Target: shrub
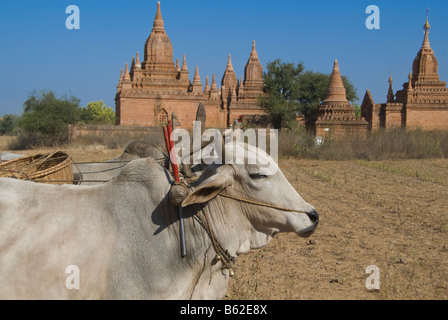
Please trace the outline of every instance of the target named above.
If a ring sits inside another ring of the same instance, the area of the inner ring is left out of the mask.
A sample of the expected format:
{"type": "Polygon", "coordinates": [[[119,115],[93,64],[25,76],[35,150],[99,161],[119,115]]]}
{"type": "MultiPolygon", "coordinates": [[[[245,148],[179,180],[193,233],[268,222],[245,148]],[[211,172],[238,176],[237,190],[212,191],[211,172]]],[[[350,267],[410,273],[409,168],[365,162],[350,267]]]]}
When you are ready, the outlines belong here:
{"type": "Polygon", "coordinates": [[[0,121],[0,135],[12,135],[14,134],[14,130],[17,122],[18,116],[13,114],[5,114],[0,121]]]}
{"type": "Polygon", "coordinates": [[[417,129],[412,130],[408,129],[393,129],[383,130],[383,129],[368,133],[365,138],[358,135],[348,134],[337,139],[330,137],[320,144],[316,144],[315,137],[308,134],[302,129],[296,130],[281,130],[279,137],[279,155],[286,157],[299,157],[312,159],[331,160],[350,160],[354,159],[373,160],[406,159],[443,158],[448,157],[448,132],[434,130],[430,131],[417,129]]]}
{"type": "Polygon", "coordinates": [[[30,148],[38,146],[56,146],[68,140],[68,124],[73,124],[80,120],[80,116],[79,99],[73,96],[66,95],[58,99],[52,91],[41,91],[39,92],[33,92],[24,104],[24,112],[17,121],[18,133],[18,144],[23,148],[30,148]]]}
{"type": "Polygon", "coordinates": [[[81,114],[81,118],[82,122],[89,124],[104,125],[114,125],[116,122],[116,117],[115,113],[111,107],[107,107],[105,103],[101,100],[97,101],[93,101],[88,103],[86,107],[82,109],[81,114]]]}

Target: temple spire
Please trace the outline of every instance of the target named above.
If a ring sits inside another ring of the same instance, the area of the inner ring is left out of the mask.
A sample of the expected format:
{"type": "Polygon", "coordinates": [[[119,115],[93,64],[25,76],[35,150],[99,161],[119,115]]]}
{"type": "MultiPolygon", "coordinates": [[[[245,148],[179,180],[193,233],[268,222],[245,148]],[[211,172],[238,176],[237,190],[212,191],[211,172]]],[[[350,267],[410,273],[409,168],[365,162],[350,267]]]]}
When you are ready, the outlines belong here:
{"type": "Polygon", "coordinates": [[[129,80],[129,81],[131,80],[129,70],[128,64],[126,62],[125,67],[125,72],[123,77],[123,81],[129,80]]]}
{"type": "Polygon", "coordinates": [[[164,22],[162,18],[160,2],[157,2],[157,9],[153,24],[153,28],[145,44],[144,57],[142,64],[142,69],[151,69],[164,74],[175,69],[173,55],[173,48],[164,28],[164,22]]]}
{"type": "Polygon", "coordinates": [[[198,67],[196,64],[195,72],[193,80],[192,89],[193,92],[202,92],[202,82],[201,84],[198,68],[198,67]]]}
{"type": "Polygon", "coordinates": [[[141,68],[141,65],[139,57],[139,53],[137,51],[136,56],[135,67],[137,68],[141,68]]]}
{"type": "Polygon", "coordinates": [[[183,57],[183,61],[181,70],[184,71],[188,71],[188,70],[186,62],[186,56],[184,53],[183,57]]]}
{"type": "Polygon", "coordinates": [[[196,64],[195,72],[194,76],[193,81],[194,84],[198,83],[199,84],[201,83],[198,69],[198,67],[196,64]]]}
{"type": "Polygon", "coordinates": [[[122,89],[123,73],[123,69],[121,68],[120,76],[117,87],[117,92],[118,92],[122,89]]]}
{"type": "Polygon", "coordinates": [[[213,91],[217,91],[217,87],[215,78],[215,74],[214,73],[212,77],[212,81],[211,90],[213,91]]]}
{"type": "Polygon", "coordinates": [[[215,74],[213,74],[212,79],[212,83],[210,89],[210,93],[209,95],[210,99],[215,100],[219,99],[220,94],[217,88],[215,77],[215,74]]]}
{"type": "Polygon", "coordinates": [[[252,47],[252,49],[250,57],[254,58],[258,58],[258,56],[255,46],[255,40],[253,40],[252,47]]]}
{"type": "Polygon", "coordinates": [[[153,24],[153,30],[158,31],[164,31],[164,22],[161,13],[160,7],[160,3],[158,0],[157,5],[157,10],[155,18],[153,24]]]}
{"type": "Polygon", "coordinates": [[[346,97],[346,90],[344,85],[342,79],[339,68],[339,65],[337,60],[335,60],[332,74],[331,75],[329,86],[327,90],[325,98],[322,102],[343,102],[348,103],[348,101],[346,97]]]}
{"type": "Polygon", "coordinates": [[[231,60],[231,54],[229,54],[228,57],[228,62],[226,68],[228,70],[232,70],[233,72],[233,68],[231,60]]]}
{"type": "Polygon", "coordinates": [[[394,94],[392,86],[393,82],[391,72],[390,75],[388,82],[389,82],[389,88],[387,98],[387,102],[394,102],[394,94]]]}
{"type": "Polygon", "coordinates": [[[230,96],[232,93],[232,89],[236,88],[238,85],[238,80],[233,68],[231,60],[231,56],[229,53],[228,58],[228,62],[221,81],[221,85],[222,95],[226,97],[230,96]]]}
{"type": "Polygon", "coordinates": [[[426,20],[425,24],[424,25],[425,34],[423,43],[422,48],[430,48],[429,40],[429,36],[428,35],[431,28],[429,22],[429,9],[427,9],[426,20]]]}
{"type": "Polygon", "coordinates": [[[204,92],[209,92],[210,90],[209,82],[209,78],[210,77],[206,76],[206,81],[205,85],[204,92]]]}
{"type": "Polygon", "coordinates": [[[412,68],[410,72],[409,71],[408,80],[409,80],[408,85],[408,91],[412,91],[413,90],[412,83],[413,76],[412,73],[412,68]]]}

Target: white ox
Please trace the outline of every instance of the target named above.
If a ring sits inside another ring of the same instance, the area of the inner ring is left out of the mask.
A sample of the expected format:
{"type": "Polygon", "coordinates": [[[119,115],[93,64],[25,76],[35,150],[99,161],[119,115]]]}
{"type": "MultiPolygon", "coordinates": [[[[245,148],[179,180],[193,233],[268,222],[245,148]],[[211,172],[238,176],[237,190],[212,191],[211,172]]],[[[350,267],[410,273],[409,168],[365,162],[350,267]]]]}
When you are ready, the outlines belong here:
{"type": "Polygon", "coordinates": [[[127,144],[120,156],[112,160],[103,162],[91,163],[75,163],[72,165],[74,174],[74,184],[93,185],[100,184],[116,177],[125,166],[126,162],[140,158],[145,158],[150,157],[165,165],[168,169],[169,161],[167,155],[157,146],[141,140],[134,140],[127,144]]]}
{"type": "MultiPolygon", "coordinates": [[[[200,177],[193,192],[183,201],[183,209],[187,254],[183,259],[180,252],[178,211],[170,202],[168,194],[173,180],[168,171],[148,157],[128,163],[117,178],[105,184],[95,186],[53,185],[41,184],[0,177],[0,298],[5,299],[217,299],[223,297],[227,289],[229,273],[216,258],[212,242],[197,214],[199,208],[206,208],[215,238],[232,257],[266,245],[277,232],[293,232],[305,238],[313,233],[318,223],[318,215],[313,206],[304,201],[289,183],[274,162],[270,167],[254,164],[210,165],[200,177]],[[262,205],[256,205],[220,196],[224,192],[229,195],[304,212],[284,211],[262,205]]],[[[232,152],[248,150],[251,155],[255,148],[239,144],[232,152]]],[[[273,160],[264,154],[265,159],[273,160]]]]}

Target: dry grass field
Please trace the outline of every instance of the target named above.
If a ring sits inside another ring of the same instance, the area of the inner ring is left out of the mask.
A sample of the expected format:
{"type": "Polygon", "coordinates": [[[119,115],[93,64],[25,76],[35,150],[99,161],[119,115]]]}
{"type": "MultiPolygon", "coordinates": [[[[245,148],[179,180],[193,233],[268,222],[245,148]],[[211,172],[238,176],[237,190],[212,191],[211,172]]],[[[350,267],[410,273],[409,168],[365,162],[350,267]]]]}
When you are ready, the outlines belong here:
{"type": "MultiPolygon", "coordinates": [[[[448,299],[448,160],[443,159],[376,161],[353,160],[349,161],[326,161],[295,159],[281,159],[279,163],[285,175],[298,192],[319,211],[321,219],[317,230],[310,238],[304,239],[291,234],[278,234],[267,247],[253,251],[238,258],[235,265],[236,275],[231,280],[225,299],[343,299],[448,299]],[[366,290],[366,268],[370,265],[378,266],[380,273],[380,290],[372,291],[366,290]]],[[[66,151],[77,161],[103,161],[121,155],[122,149],[110,149],[97,145],[85,146],[79,145],[60,149],[66,151]]],[[[38,149],[12,152],[26,154],[45,152],[51,149],[38,149]]],[[[6,151],[5,137],[0,142],[0,150],[6,151]]]]}

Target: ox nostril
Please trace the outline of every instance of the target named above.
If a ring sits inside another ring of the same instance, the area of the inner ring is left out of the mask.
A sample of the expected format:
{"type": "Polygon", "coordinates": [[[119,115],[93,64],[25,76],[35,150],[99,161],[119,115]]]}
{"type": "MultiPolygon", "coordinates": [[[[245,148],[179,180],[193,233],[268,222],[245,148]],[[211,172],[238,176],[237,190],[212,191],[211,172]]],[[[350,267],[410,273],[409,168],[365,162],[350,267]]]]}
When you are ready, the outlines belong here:
{"type": "Polygon", "coordinates": [[[316,210],[312,210],[314,211],[308,212],[306,213],[312,222],[317,224],[319,220],[319,215],[317,211],[316,210]]]}

